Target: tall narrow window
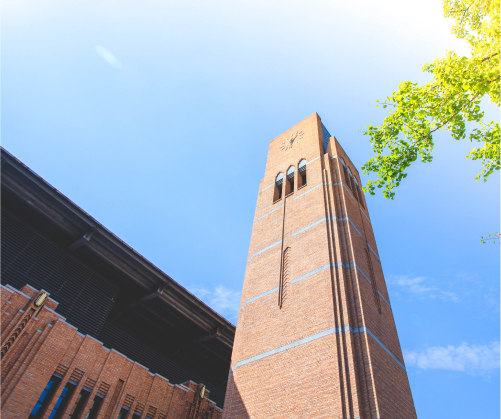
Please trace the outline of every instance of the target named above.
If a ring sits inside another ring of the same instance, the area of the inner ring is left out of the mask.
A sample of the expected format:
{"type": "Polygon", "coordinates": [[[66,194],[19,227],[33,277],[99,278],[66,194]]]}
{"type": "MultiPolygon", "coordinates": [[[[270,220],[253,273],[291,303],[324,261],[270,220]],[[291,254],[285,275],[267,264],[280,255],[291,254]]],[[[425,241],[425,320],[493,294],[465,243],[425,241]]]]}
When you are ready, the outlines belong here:
{"type": "Polygon", "coordinates": [[[96,419],[103,403],[104,397],[98,393],[94,398],[94,399],[88,413],[86,417],[86,419],[96,419]]]}
{"type": "Polygon", "coordinates": [[[276,178],[275,183],[274,193],[273,202],[274,203],[281,199],[282,198],[283,180],[283,173],[279,173],[276,178]]]}
{"type": "Polygon", "coordinates": [[[89,397],[90,393],[90,391],[89,391],[84,388],[79,394],[76,400],[68,417],[68,419],[78,419],[89,397]]]}
{"type": "Polygon", "coordinates": [[[59,419],[64,412],[73,394],[76,387],[76,383],[71,383],[73,382],[68,381],[59,398],[55,405],[53,410],[48,419],[59,419]]]}
{"type": "Polygon", "coordinates": [[[118,419],[126,419],[128,415],[129,411],[129,409],[124,406],[123,405],[117,418],[118,419]]]}
{"type": "Polygon", "coordinates": [[[295,170],[294,166],[292,166],[287,170],[286,181],[286,196],[294,192],[294,182],[295,170]]]}
{"type": "Polygon", "coordinates": [[[307,160],[303,159],[299,162],[298,169],[299,174],[298,179],[298,189],[306,185],[307,184],[306,165],[306,161],[307,160]]]}
{"type": "Polygon", "coordinates": [[[44,413],[51,401],[60,383],[61,379],[56,376],[52,376],[38,400],[28,419],[37,419],[43,417],[44,413]]]}

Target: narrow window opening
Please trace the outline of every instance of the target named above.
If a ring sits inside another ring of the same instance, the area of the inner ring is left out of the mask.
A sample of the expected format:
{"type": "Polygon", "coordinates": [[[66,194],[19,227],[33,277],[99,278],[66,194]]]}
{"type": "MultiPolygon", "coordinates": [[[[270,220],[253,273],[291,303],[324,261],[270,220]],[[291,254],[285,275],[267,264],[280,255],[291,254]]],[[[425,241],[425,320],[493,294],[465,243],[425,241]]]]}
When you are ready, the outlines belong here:
{"type": "Polygon", "coordinates": [[[88,399],[90,395],[90,391],[83,389],[79,394],[68,417],[68,419],[77,419],[79,418],[88,399]]]}
{"type": "Polygon", "coordinates": [[[71,383],[69,380],[61,393],[59,398],[57,401],[51,414],[48,419],[57,419],[61,418],[65,410],[69,403],[76,388],[76,384],[71,383]]]}
{"type": "Polygon", "coordinates": [[[127,407],[123,406],[122,407],[118,416],[117,419],[126,419],[128,415],[129,411],[129,409],[127,407]]]}
{"type": "Polygon", "coordinates": [[[290,266],[289,268],[290,263],[289,258],[290,260],[290,247],[287,247],[283,252],[282,259],[282,263],[280,275],[279,290],[279,296],[278,305],[281,310],[284,305],[285,301],[286,301],[289,288],[290,278],[290,266]]]}
{"type": "Polygon", "coordinates": [[[104,397],[98,393],[94,398],[92,404],[86,417],[86,419],[96,419],[101,408],[103,403],[104,397]]]}
{"type": "Polygon", "coordinates": [[[299,162],[298,169],[299,174],[298,179],[298,189],[306,185],[307,184],[306,165],[306,160],[304,159],[299,162]]]}
{"type": "Polygon", "coordinates": [[[28,419],[38,419],[44,416],[45,411],[50,404],[59,385],[61,381],[61,378],[53,375],[47,384],[45,388],[39,398],[28,419]]]}
{"type": "Polygon", "coordinates": [[[381,305],[378,291],[374,273],[373,267],[369,251],[369,249],[365,247],[366,255],[369,267],[369,272],[371,279],[371,284],[372,286],[374,299],[379,313],[381,314],[382,310],[381,309],[381,305]]]}
{"type": "Polygon", "coordinates": [[[294,182],[295,170],[294,166],[292,166],[287,170],[286,183],[286,196],[294,192],[294,182]]]}
{"type": "Polygon", "coordinates": [[[273,203],[277,202],[278,201],[282,198],[283,182],[283,173],[279,173],[276,178],[275,183],[274,192],[273,203]]]}

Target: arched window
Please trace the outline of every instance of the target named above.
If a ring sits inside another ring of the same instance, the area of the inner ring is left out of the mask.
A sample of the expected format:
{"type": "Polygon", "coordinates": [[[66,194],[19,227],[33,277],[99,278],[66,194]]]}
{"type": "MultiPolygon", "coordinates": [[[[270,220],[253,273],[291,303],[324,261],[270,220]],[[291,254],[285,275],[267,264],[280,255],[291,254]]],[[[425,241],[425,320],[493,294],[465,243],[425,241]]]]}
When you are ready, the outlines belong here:
{"type": "Polygon", "coordinates": [[[282,198],[283,178],[283,173],[280,172],[276,177],[274,191],[273,204],[282,198]]]}
{"type": "Polygon", "coordinates": [[[298,179],[298,189],[306,185],[307,184],[306,167],[306,161],[307,160],[303,159],[299,162],[298,166],[298,170],[299,174],[298,179]]]}
{"type": "Polygon", "coordinates": [[[294,192],[294,180],[295,170],[294,166],[290,166],[288,170],[287,169],[286,180],[286,196],[294,192]]]}
{"type": "Polygon", "coordinates": [[[365,210],[365,207],[363,199],[363,193],[356,179],[357,178],[354,178],[355,186],[356,184],[356,189],[355,193],[358,197],[359,202],[365,210]]]}

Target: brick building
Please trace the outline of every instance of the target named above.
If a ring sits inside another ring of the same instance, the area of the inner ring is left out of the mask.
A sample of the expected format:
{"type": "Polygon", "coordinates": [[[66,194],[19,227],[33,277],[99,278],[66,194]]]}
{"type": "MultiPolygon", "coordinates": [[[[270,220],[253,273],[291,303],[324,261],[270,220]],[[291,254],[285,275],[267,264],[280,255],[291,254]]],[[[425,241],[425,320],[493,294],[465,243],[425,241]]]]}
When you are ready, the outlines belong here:
{"type": "Polygon", "coordinates": [[[335,138],[330,135],[315,113],[270,142],[265,174],[260,184],[236,334],[234,326],[149,262],[7,152],[2,149],[2,348],[2,413],[5,418],[40,419],[127,419],[263,418],[413,419],[416,415],[367,205],[361,190],[359,173],[335,138]]]}
{"type": "Polygon", "coordinates": [[[329,134],[315,113],[270,142],[265,173],[260,184],[231,364],[230,377],[227,388],[223,418],[353,418],[408,419],[417,418],[368,210],[360,185],[360,178],[357,170],[337,140],[329,134]]]}
{"type": "Polygon", "coordinates": [[[2,417],[6,419],[118,419],[197,419],[221,419],[235,329],[233,325],[136,252],[84,211],[2,148],[2,189],[1,212],[2,219],[1,354],[1,393],[2,417]]]}

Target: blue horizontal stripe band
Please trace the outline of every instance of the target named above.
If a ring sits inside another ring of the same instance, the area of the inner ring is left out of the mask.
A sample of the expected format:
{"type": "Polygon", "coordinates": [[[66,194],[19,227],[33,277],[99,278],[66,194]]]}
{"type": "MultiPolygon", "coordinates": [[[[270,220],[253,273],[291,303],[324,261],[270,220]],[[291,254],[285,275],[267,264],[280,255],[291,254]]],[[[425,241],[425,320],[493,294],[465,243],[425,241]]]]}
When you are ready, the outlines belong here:
{"type": "Polygon", "coordinates": [[[283,207],[284,206],[283,204],[278,207],[267,213],[258,218],[256,221],[261,219],[283,207]]]}
{"type": "Polygon", "coordinates": [[[366,328],[367,333],[387,352],[390,356],[400,367],[406,371],[406,369],[404,365],[388,350],[382,343],[370,330],[366,328]]]}
{"type": "Polygon", "coordinates": [[[248,262],[254,257],[272,248],[277,245],[282,243],[282,240],[279,241],[255,253],[249,258],[248,262]]]}
{"type": "MultiPolygon", "coordinates": [[[[335,264],[327,264],[311,271],[298,277],[291,280],[291,283],[296,283],[328,268],[336,268],[341,266],[344,268],[352,268],[356,267],[368,282],[371,284],[370,280],[360,267],[354,263],[346,264],[339,262],[335,264]]],[[[250,303],[279,290],[280,288],[276,287],[269,290],[245,301],[240,307],[241,310],[246,304],[250,303]]],[[[384,296],[378,291],[378,292],[389,307],[391,307],[390,303],[386,300],[384,296]]]]}
{"type": "Polygon", "coordinates": [[[273,293],[279,290],[279,287],[276,287],[272,289],[256,296],[249,299],[244,302],[240,308],[240,309],[244,307],[245,305],[254,301],[260,298],[273,293]]]}
{"type": "Polygon", "coordinates": [[[324,217],[316,222],[300,230],[299,230],[292,234],[292,236],[295,236],[319,224],[328,220],[329,221],[335,220],[340,221],[344,221],[348,220],[352,225],[360,236],[362,236],[360,232],[349,218],[346,217],[344,218],[328,217],[326,218],[324,217]]]}
{"type": "Polygon", "coordinates": [[[332,334],[349,332],[356,333],[362,333],[366,332],[389,354],[391,358],[397,362],[397,364],[405,370],[405,366],[394,356],[368,328],[364,326],[357,328],[352,328],[349,326],[342,326],[344,327],[330,328],[323,331],[296,341],[273,349],[243,360],[237,362],[231,369],[232,371],[239,367],[244,365],[293,348],[301,345],[332,334]]]}
{"type": "Polygon", "coordinates": [[[370,245],[371,244],[367,243],[368,246],[373,253],[378,259],[379,261],[380,259],[378,255],[370,245]]]}

